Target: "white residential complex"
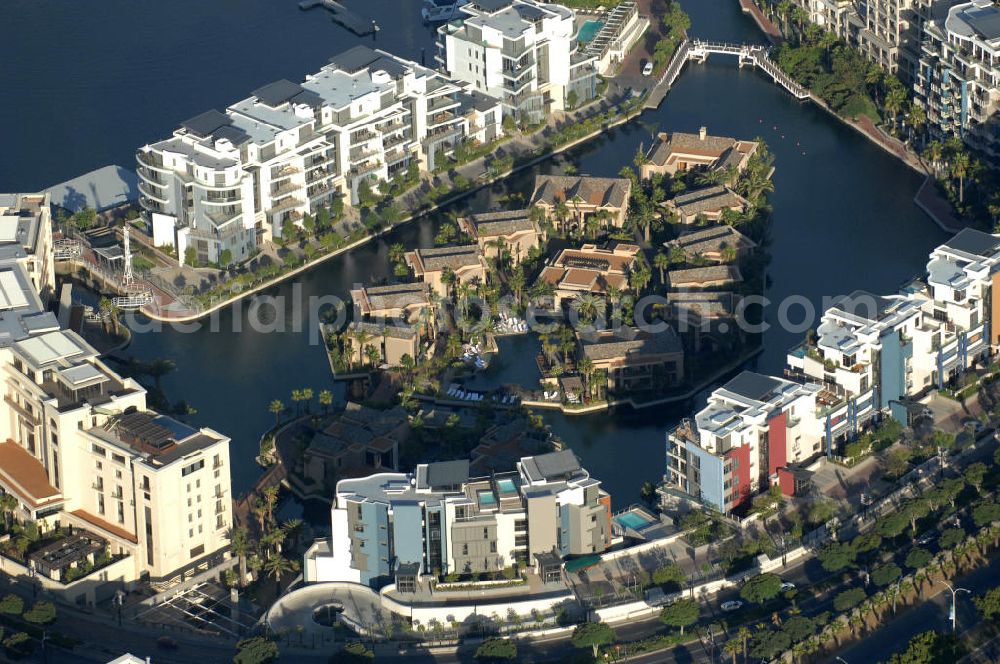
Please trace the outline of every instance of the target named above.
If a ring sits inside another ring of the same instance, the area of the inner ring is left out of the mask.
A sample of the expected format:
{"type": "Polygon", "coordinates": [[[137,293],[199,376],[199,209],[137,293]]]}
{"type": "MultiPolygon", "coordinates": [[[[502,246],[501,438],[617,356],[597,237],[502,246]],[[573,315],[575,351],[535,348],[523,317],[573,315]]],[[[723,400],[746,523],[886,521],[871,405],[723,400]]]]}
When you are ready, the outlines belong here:
{"type": "Polygon", "coordinates": [[[931,133],[936,137],[959,136],[970,145],[994,158],[1000,156],[1000,133],[996,116],[1000,99],[1000,9],[990,0],[793,0],[809,15],[809,20],[839,37],[912,87],[916,101],[925,108],[931,133]]]}
{"type": "Polygon", "coordinates": [[[101,578],[101,582],[127,583],[144,576],[165,583],[184,573],[205,568],[228,555],[228,530],[232,525],[228,438],[208,429],[198,430],[147,409],[145,390],[133,380],[120,377],[99,359],[97,351],[76,333],[60,328],[55,315],[45,309],[39,293],[51,288],[51,249],[49,220],[39,207],[48,204],[38,195],[2,195],[0,229],[12,218],[33,231],[19,253],[10,242],[0,245],[0,363],[4,377],[4,404],[0,425],[0,489],[17,499],[16,520],[38,522],[43,529],[72,526],[94,534],[106,542],[108,555],[130,559],[121,578],[101,578]],[[46,253],[26,262],[23,255],[33,254],[47,244],[46,253]]]}
{"type": "Polygon", "coordinates": [[[825,311],[815,332],[788,354],[786,376],[798,382],[745,372],[711,394],[706,407],[667,434],[667,469],[662,490],[664,505],[673,505],[678,496],[726,512],[745,506],[755,493],[775,483],[789,496],[797,489],[799,465],[822,454],[843,455],[845,442],[856,439],[869,423],[887,415],[907,425],[916,399],[948,384],[978,362],[986,362],[1000,342],[1000,237],[967,228],[930,253],[926,279],[909,281],[895,295],[881,296],[859,291],[838,299],[825,311]]]}
{"type": "Polygon", "coordinates": [[[391,581],[403,567],[424,575],[496,572],[514,564],[535,565],[537,555],[599,554],[611,543],[610,498],[580,465],[571,450],[521,458],[515,472],[470,478],[468,459],[417,465],[415,474],[385,473],[338,481],[332,516],[332,535],[329,544],[306,553],[304,571],[306,581],[349,581],[380,587],[391,581]]]}
{"type": "Polygon", "coordinates": [[[452,78],[468,83],[474,89],[502,102],[504,112],[529,123],[541,122],[549,112],[595,98],[597,78],[595,57],[578,52],[574,12],[566,7],[527,0],[473,0],[460,8],[465,17],[439,27],[437,59],[452,78]]]}
{"type": "Polygon", "coordinates": [[[989,0],[975,0],[961,3],[936,3],[930,10],[919,55],[919,67],[914,86],[916,97],[926,109],[929,123],[938,136],[951,135],[963,136],[967,142],[995,158],[1000,156],[1000,132],[996,115],[1000,101],[1000,9],[989,0]]]}
{"type": "Polygon", "coordinates": [[[182,262],[191,247],[198,262],[242,261],[252,255],[262,238],[279,237],[287,222],[301,224],[303,217],[341,196],[354,205],[363,180],[373,187],[406,171],[411,164],[430,171],[460,142],[471,139],[487,142],[502,134],[500,103],[470,91],[426,67],[365,46],[357,46],[331,59],[330,63],[298,84],[283,79],[255,90],[251,96],[230,106],[225,112],[209,111],[183,123],[171,138],[142,147],[137,155],[141,205],[152,222],[154,243],[173,248],[182,262]]]}

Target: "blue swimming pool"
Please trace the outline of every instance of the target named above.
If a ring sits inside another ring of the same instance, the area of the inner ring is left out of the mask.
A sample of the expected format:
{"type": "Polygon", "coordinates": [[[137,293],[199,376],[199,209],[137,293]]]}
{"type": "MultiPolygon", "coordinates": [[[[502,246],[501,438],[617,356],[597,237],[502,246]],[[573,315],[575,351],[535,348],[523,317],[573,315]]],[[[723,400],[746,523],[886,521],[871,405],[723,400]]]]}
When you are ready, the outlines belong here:
{"type": "Polygon", "coordinates": [[[581,25],[578,32],[578,41],[585,43],[591,42],[603,26],[603,22],[596,20],[588,20],[581,25]]]}
{"type": "Polygon", "coordinates": [[[652,523],[635,512],[627,512],[627,513],[619,515],[613,518],[624,527],[639,531],[652,523]]]}
{"type": "Polygon", "coordinates": [[[516,487],[513,480],[508,478],[497,480],[497,486],[501,493],[512,493],[516,492],[516,487]]]}
{"type": "Polygon", "coordinates": [[[481,507],[491,507],[496,506],[497,502],[496,497],[492,491],[485,490],[478,492],[478,499],[481,507]]]}

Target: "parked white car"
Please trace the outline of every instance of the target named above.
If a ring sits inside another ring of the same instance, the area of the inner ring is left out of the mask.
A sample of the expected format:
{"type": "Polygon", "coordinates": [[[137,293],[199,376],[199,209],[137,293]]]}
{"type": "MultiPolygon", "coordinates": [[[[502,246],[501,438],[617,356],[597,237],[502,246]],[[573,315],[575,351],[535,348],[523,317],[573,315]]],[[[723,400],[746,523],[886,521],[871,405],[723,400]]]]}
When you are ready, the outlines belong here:
{"type": "Polygon", "coordinates": [[[732,612],[738,610],[743,606],[743,602],[738,600],[734,600],[730,601],[724,602],[721,605],[721,609],[726,612],[732,612]]]}
{"type": "Polygon", "coordinates": [[[651,61],[647,61],[642,70],[642,76],[651,76],[653,72],[653,64],[651,61]]]}
{"type": "Polygon", "coordinates": [[[783,592],[785,592],[796,589],[796,585],[794,583],[785,581],[781,584],[780,589],[783,592]]]}

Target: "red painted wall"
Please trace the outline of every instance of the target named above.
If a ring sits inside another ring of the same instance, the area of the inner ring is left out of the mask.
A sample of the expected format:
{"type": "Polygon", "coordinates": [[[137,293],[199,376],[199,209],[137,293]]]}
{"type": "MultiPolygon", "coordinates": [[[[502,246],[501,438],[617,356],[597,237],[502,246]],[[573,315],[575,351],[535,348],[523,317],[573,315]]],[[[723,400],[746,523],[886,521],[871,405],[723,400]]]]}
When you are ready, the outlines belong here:
{"type": "Polygon", "coordinates": [[[784,496],[794,496],[794,478],[792,474],[789,470],[783,468],[778,470],[778,481],[781,491],[784,496]]]}
{"type": "Polygon", "coordinates": [[[733,506],[738,506],[750,499],[750,445],[744,445],[732,449],[727,453],[727,457],[736,461],[737,467],[733,473],[733,477],[736,481],[737,491],[739,497],[733,506]]]}
{"type": "Polygon", "coordinates": [[[768,441],[769,447],[768,472],[769,477],[774,475],[778,469],[787,465],[786,418],[786,414],[782,413],[768,420],[768,441]]]}

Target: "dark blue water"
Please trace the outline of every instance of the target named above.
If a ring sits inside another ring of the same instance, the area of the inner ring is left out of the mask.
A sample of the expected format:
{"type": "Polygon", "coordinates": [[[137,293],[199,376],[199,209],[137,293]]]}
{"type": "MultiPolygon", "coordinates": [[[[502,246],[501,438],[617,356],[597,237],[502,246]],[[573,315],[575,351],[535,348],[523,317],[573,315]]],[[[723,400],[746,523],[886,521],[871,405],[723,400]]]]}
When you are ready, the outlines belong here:
{"type": "MultiPolygon", "coordinates": [[[[34,190],[108,163],[130,165],[135,146],[166,136],[179,121],[213,106],[221,108],[276,77],[297,80],[339,51],[363,40],[337,27],[321,11],[299,12],[295,0],[178,0],[156,3],[134,0],[108,0],[98,5],[41,0],[7,0],[0,11],[6,25],[17,25],[0,43],[0,117],[3,157],[0,161],[0,191],[34,190]]],[[[660,108],[566,156],[584,174],[615,175],[655,131],[695,131],[704,124],[712,133],[745,138],[764,137],[776,158],[769,297],[775,304],[796,295],[818,310],[822,298],[863,288],[886,293],[923,268],[929,250],[946,237],[912,204],[919,177],[848,127],[813,106],[798,102],[754,71],[715,55],[706,65],[690,65],[660,108]]],[[[131,349],[138,357],[172,357],[179,368],[163,382],[171,398],[191,402],[200,411],[190,419],[233,436],[234,490],[250,486],[258,471],[253,461],[259,435],[273,421],[266,404],[296,388],[332,386],[323,350],[311,344],[303,313],[284,312],[285,331],[233,333],[234,321],[243,321],[246,303],[218,317],[218,331],[138,333],[131,349]]],[[[678,407],[580,417],[546,413],[546,420],[611,492],[617,506],[637,500],[640,483],[662,476],[664,433],[688,408],[678,407]]],[[[327,261],[298,280],[301,295],[345,294],[353,284],[386,275],[387,242],[431,245],[438,214],[346,255],[327,261]]],[[[418,21],[419,3],[393,0],[347,3],[377,19],[382,28],[377,45],[419,61],[422,47],[432,54],[432,32],[418,21]]],[[[693,19],[692,35],[730,41],[763,41],[751,20],[741,13],[735,0],[690,0],[684,4],[693,19]]],[[[781,372],[786,351],[804,332],[773,329],[764,335],[765,349],[756,366],[765,372],[781,372]]],[[[466,206],[487,206],[509,191],[530,192],[531,171],[477,195],[466,206]]],[[[530,354],[504,356],[505,371],[532,375],[530,354]]],[[[766,308],[767,322],[777,322],[779,306],[766,308]]],[[[292,297],[292,285],[282,285],[272,293],[292,297]]],[[[561,167],[549,162],[537,169],[548,173],[561,167]]],[[[792,307],[792,320],[801,319],[802,307],[792,307]]]]}

